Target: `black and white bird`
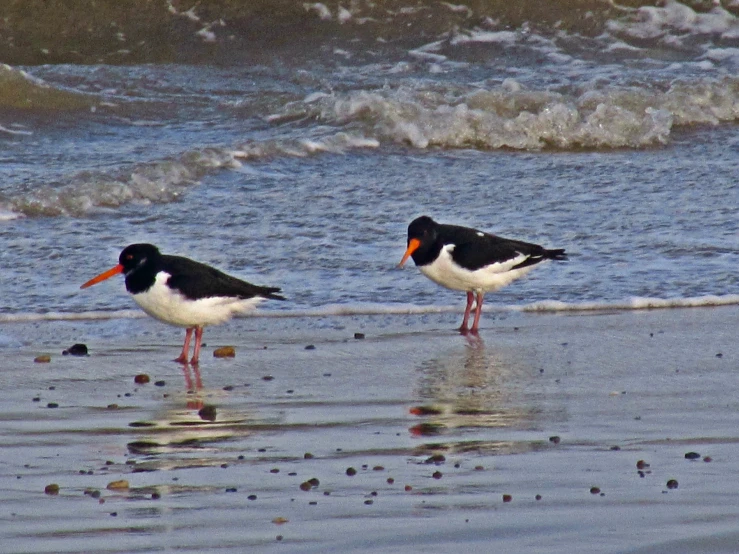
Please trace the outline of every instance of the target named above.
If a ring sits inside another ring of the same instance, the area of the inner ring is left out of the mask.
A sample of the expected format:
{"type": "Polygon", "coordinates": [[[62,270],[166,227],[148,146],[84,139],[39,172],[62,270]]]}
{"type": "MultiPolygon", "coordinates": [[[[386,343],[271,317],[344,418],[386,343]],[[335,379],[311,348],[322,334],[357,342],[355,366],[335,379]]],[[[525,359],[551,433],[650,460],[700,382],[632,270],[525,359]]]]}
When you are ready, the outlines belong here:
{"type": "Polygon", "coordinates": [[[265,299],[286,300],[279,293],[281,288],[257,286],[228,275],[208,265],[182,257],[162,254],[156,246],[149,244],[132,244],[123,249],[117,265],[81,285],[83,289],[121,273],[125,275],[126,288],[136,302],[148,315],[169,324],[186,328],[185,340],[181,354],[175,361],[187,364],[191,335],[195,333],[195,342],[191,364],[198,364],[204,326],[224,323],[235,315],[253,310],[259,302],[265,299]]]}
{"type": "Polygon", "coordinates": [[[453,290],[465,291],[467,295],[466,307],[460,332],[477,334],[485,292],[495,291],[528,273],[535,265],[547,260],[567,260],[564,249],[547,249],[535,244],[500,237],[471,228],[453,225],[439,224],[427,216],[421,216],[411,222],[408,228],[407,249],[399,265],[403,266],[410,256],[424,275],[436,283],[453,290]],[[475,311],[472,327],[467,328],[474,299],[475,311]]]}

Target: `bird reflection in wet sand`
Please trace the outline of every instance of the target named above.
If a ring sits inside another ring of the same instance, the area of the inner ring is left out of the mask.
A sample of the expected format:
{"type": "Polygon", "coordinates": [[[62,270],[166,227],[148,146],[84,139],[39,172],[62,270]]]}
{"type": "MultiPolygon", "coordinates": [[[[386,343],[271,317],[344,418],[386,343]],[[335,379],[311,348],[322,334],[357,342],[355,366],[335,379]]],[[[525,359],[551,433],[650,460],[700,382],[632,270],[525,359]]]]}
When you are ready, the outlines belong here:
{"type": "Polygon", "coordinates": [[[478,337],[468,339],[462,350],[457,346],[440,357],[425,362],[419,369],[418,396],[426,401],[410,409],[411,414],[421,417],[423,421],[409,428],[412,435],[422,437],[436,437],[441,440],[421,447],[422,452],[439,449],[447,452],[482,451],[509,452],[530,450],[533,446],[509,441],[491,440],[487,429],[529,429],[536,426],[542,411],[531,402],[524,390],[529,385],[528,378],[536,373],[533,369],[486,348],[484,341],[478,337]]]}

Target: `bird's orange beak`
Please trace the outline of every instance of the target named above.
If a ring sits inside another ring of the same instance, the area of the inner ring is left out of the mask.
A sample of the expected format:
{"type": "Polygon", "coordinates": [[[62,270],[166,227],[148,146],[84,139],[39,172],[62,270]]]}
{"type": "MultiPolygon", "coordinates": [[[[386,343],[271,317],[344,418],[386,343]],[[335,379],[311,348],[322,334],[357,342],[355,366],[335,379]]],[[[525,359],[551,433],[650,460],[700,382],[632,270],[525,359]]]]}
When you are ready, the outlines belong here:
{"type": "Polygon", "coordinates": [[[421,246],[421,240],[414,238],[409,241],[407,249],[400,262],[397,267],[402,267],[410,256],[421,246]]]}
{"type": "Polygon", "coordinates": [[[83,284],[80,288],[83,289],[91,286],[123,272],[123,266],[119,264],[114,267],[102,273],[83,284]]]}

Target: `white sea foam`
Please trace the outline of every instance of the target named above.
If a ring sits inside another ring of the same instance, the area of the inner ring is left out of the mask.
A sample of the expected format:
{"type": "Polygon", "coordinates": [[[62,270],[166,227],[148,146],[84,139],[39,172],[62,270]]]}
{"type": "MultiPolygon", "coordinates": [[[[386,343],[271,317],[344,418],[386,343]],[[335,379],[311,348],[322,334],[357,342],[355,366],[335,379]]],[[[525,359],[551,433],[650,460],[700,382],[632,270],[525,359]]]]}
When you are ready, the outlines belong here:
{"type": "MultiPolygon", "coordinates": [[[[485,311],[540,313],[612,311],[632,311],[656,309],[679,309],[739,305],[739,295],[708,296],[664,299],[635,297],[621,301],[570,303],[551,300],[516,306],[485,306],[485,311]]],[[[330,304],[312,309],[303,309],[272,311],[268,310],[258,310],[236,317],[251,318],[255,317],[270,318],[304,318],[391,315],[415,315],[462,312],[460,305],[441,305],[421,306],[409,304],[390,304],[357,303],[353,304],[330,304]]],[[[0,314],[0,322],[7,323],[42,321],[94,320],[124,319],[148,317],[142,312],[137,310],[119,310],[115,311],[62,312],[0,314]]]]}

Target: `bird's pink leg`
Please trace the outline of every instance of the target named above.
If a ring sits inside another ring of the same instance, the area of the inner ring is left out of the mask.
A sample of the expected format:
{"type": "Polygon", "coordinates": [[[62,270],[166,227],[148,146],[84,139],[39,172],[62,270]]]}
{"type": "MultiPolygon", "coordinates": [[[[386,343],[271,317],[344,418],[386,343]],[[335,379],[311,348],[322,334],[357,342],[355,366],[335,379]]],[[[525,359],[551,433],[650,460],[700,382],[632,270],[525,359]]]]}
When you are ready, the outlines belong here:
{"type": "Polygon", "coordinates": [[[484,296],[484,292],[478,292],[477,295],[476,302],[475,315],[472,327],[470,329],[470,334],[478,334],[479,322],[481,316],[483,300],[484,296]]]}
{"type": "Polygon", "coordinates": [[[464,314],[463,321],[459,329],[461,334],[467,334],[468,330],[468,321],[474,297],[472,291],[467,291],[467,299],[466,308],[464,314]]]}
{"type": "Polygon", "coordinates": [[[197,364],[199,360],[199,356],[201,347],[202,339],[204,328],[200,326],[195,327],[195,344],[193,354],[193,356],[191,360],[191,364],[197,364]]]}
{"type": "Polygon", "coordinates": [[[179,357],[173,360],[180,363],[187,364],[188,360],[189,346],[192,333],[195,329],[194,327],[192,328],[187,328],[183,347],[182,351],[179,357]]]}

